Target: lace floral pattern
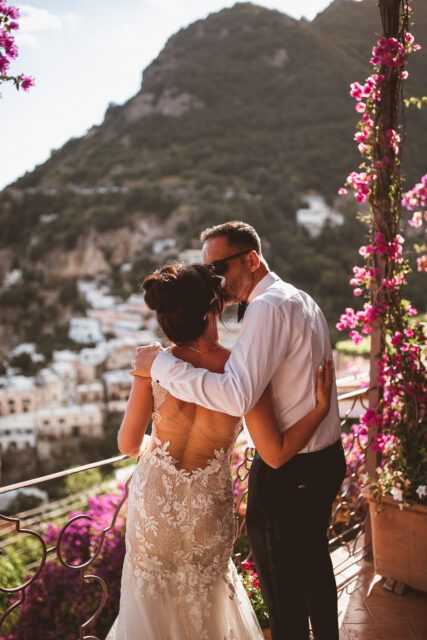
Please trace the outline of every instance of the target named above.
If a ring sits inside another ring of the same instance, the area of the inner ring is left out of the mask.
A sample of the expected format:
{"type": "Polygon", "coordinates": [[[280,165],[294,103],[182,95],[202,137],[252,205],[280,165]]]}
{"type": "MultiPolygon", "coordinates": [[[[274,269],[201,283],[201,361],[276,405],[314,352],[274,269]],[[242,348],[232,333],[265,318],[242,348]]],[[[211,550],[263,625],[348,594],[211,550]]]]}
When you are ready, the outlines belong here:
{"type": "MultiPolygon", "coordinates": [[[[240,589],[235,568],[230,558],[234,534],[232,490],[228,450],[216,450],[205,467],[191,471],[179,468],[169,452],[169,442],[162,442],[157,435],[157,426],[161,417],[159,409],[167,393],[155,381],[153,387],[154,406],[152,435],[142,453],[130,485],[126,541],[126,555],[123,570],[121,608],[125,606],[124,593],[136,591],[140,603],[156,601],[165,611],[172,606],[177,615],[180,632],[171,633],[171,638],[190,638],[196,640],[234,640],[258,638],[257,627],[246,634],[239,633],[231,622],[220,636],[211,634],[212,607],[221,592],[233,608],[240,608],[242,597],[241,591],[236,597],[236,590],[240,589]]],[[[113,627],[107,640],[128,640],[128,636],[116,635],[113,627]]],[[[244,623],[240,620],[238,627],[244,629],[244,623]]]]}

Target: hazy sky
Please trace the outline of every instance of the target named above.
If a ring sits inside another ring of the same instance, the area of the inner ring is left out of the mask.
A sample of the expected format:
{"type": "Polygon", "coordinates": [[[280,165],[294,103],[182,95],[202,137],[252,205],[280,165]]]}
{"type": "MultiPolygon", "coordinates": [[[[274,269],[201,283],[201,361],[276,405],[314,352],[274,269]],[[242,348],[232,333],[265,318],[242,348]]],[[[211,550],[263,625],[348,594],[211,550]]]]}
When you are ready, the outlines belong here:
{"type": "MultiPolygon", "coordinates": [[[[140,87],[142,70],[155,58],[171,35],[194,21],[236,3],[228,0],[105,0],[31,0],[29,5],[10,0],[10,4],[17,6],[21,9],[21,28],[16,39],[20,52],[18,60],[13,63],[10,70],[13,74],[24,73],[35,77],[36,85],[29,93],[18,92],[9,84],[1,84],[0,117],[1,128],[0,149],[0,189],[24,173],[48,158],[52,149],[61,147],[70,137],[83,135],[93,124],[101,123],[109,102],[122,103],[136,93],[140,87]]],[[[329,4],[331,0],[257,0],[256,4],[279,10],[296,18],[304,17],[311,19],[329,4]]]]}

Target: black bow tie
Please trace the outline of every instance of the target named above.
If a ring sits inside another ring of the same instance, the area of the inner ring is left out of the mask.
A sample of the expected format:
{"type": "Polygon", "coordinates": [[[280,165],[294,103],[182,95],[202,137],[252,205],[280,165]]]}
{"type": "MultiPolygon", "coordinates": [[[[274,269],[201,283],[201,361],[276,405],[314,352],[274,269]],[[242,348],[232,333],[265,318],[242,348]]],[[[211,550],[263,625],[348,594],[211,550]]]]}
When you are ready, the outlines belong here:
{"type": "Polygon", "coordinates": [[[243,318],[245,313],[248,306],[248,302],[247,301],[243,301],[238,304],[237,315],[237,321],[240,322],[243,318]]]}

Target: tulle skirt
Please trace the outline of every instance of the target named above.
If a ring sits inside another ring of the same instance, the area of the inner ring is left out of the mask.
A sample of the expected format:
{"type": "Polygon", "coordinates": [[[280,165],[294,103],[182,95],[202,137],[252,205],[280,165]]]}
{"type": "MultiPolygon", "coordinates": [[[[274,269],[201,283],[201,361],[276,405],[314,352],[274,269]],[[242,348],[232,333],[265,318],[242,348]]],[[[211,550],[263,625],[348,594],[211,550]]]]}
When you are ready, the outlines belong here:
{"type": "Polygon", "coordinates": [[[219,575],[209,591],[210,606],[206,607],[204,594],[199,598],[182,599],[177,601],[173,584],[168,598],[168,585],[163,585],[161,594],[148,594],[141,596],[140,586],[131,575],[126,575],[129,570],[125,562],[123,580],[126,586],[121,593],[120,613],[108,635],[107,640],[261,640],[263,636],[251,604],[231,559],[226,577],[219,575]]]}

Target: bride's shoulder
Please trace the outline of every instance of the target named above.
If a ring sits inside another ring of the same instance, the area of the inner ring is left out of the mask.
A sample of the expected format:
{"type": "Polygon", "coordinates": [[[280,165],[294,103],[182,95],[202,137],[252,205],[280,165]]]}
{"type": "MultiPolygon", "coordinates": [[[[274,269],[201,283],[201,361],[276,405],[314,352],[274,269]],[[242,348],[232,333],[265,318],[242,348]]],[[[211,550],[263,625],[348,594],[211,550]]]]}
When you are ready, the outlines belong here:
{"type": "Polygon", "coordinates": [[[220,344],[219,348],[212,352],[212,360],[217,366],[218,370],[222,371],[230,355],[231,351],[220,344]]]}

